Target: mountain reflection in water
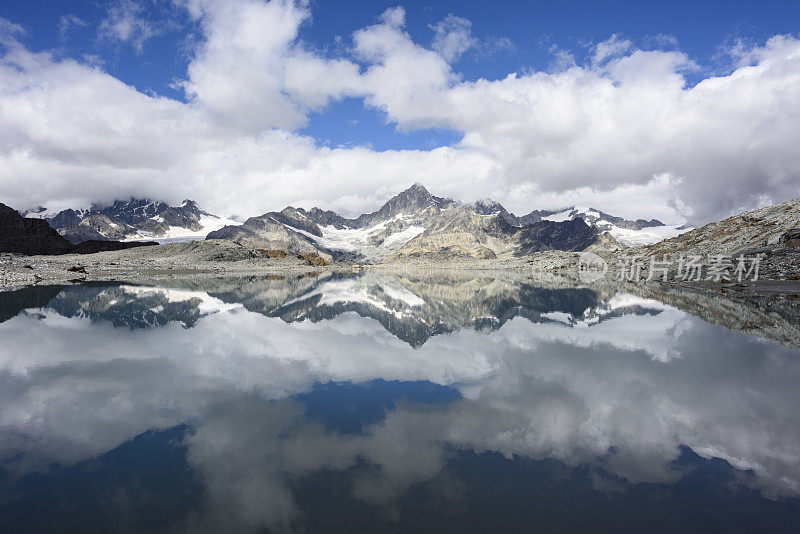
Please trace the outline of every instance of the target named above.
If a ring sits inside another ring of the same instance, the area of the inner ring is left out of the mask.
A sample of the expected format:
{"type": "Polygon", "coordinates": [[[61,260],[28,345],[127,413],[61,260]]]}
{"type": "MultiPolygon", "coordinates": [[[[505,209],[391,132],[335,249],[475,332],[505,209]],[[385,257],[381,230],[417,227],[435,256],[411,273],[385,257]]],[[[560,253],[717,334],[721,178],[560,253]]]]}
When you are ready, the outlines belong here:
{"type": "Polygon", "coordinates": [[[36,287],[0,295],[0,523],[4,530],[217,531],[497,531],[739,531],[792,532],[800,522],[800,352],[726,329],[657,301],[624,294],[603,294],[584,288],[547,288],[495,278],[413,278],[364,273],[284,279],[223,279],[198,282],[196,287],[164,288],[106,284],[36,287]]]}

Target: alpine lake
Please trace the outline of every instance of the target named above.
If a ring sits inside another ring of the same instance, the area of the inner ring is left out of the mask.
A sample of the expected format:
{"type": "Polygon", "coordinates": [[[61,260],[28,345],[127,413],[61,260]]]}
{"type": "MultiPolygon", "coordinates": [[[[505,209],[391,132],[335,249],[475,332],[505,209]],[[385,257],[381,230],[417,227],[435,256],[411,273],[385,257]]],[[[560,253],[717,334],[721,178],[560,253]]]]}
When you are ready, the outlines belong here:
{"type": "Polygon", "coordinates": [[[725,316],[747,323],[740,308],[720,308],[709,316],[676,299],[575,287],[549,287],[488,276],[413,276],[366,272],[292,277],[219,278],[150,285],[107,283],[32,287],[0,294],[0,532],[800,532],[800,351],[779,337],[780,328],[759,316],[752,320],[770,330],[764,335],[722,325],[725,316]]]}

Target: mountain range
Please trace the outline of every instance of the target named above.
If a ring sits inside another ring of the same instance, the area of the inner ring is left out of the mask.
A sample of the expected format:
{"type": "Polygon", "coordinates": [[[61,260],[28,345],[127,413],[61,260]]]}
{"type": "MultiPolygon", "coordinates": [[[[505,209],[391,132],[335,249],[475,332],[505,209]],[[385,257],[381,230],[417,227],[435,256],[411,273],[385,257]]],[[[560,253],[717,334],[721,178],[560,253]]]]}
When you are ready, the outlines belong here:
{"type": "Polygon", "coordinates": [[[179,206],[171,206],[164,202],[136,198],[81,210],[68,209],[55,213],[43,208],[23,213],[25,217],[44,219],[71,243],[79,243],[88,240],[155,240],[161,242],[207,239],[228,239],[255,248],[284,250],[295,253],[313,253],[326,258],[373,262],[402,258],[445,257],[496,258],[522,255],[547,250],[579,251],[602,242],[629,246],[652,243],[679,234],[683,228],[667,226],[657,220],[628,220],[589,208],[571,207],[556,211],[536,210],[519,217],[505,209],[500,203],[489,199],[468,203],[432,195],[419,183],[389,199],[379,210],[352,218],[346,218],[333,211],[290,207],[251,218],[242,223],[203,211],[194,201],[186,200],[179,206]]]}
{"type": "Polygon", "coordinates": [[[209,232],[230,224],[237,224],[236,221],[214,215],[200,209],[194,201],[186,200],[179,206],[170,206],[166,203],[147,199],[133,198],[127,200],[118,200],[109,206],[93,206],[88,209],[68,209],[55,213],[43,208],[22,213],[27,218],[39,218],[45,220],[71,243],[79,243],[88,240],[156,240],[160,242],[199,239],[203,239],[209,232]]]}
{"type": "Polygon", "coordinates": [[[621,217],[611,215],[590,207],[579,207],[574,206],[558,210],[536,210],[519,219],[524,223],[534,221],[537,216],[543,220],[560,221],[579,218],[596,227],[601,231],[607,232],[620,243],[629,247],[653,244],[662,240],[674,237],[693,228],[683,225],[667,225],[656,219],[644,220],[646,219],[627,220],[621,217]]]}
{"type": "Polygon", "coordinates": [[[350,219],[331,211],[290,207],[251,218],[240,225],[230,225],[208,234],[207,239],[230,239],[248,246],[288,250],[294,252],[311,252],[329,258],[372,262],[404,258],[443,257],[497,258],[523,255],[546,250],[580,251],[610,238],[599,235],[608,230],[612,242],[616,232],[622,238],[636,236],[639,241],[651,242],[680,233],[679,229],[668,227],[656,219],[631,221],[605,214],[597,210],[571,208],[559,211],[534,211],[521,217],[515,216],[496,201],[484,200],[469,204],[432,195],[421,184],[415,184],[385,203],[379,210],[350,219]],[[663,236],[652,237],[654,229],[658,230],[663,236]]]}

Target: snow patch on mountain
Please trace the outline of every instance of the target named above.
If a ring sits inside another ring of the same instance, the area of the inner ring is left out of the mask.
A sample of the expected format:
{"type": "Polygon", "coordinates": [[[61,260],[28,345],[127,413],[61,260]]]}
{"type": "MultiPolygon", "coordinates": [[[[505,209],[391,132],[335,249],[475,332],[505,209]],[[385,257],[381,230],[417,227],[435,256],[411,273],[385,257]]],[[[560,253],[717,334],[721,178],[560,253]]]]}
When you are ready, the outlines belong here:
{"type": "Polygon", "coordinates": [[[404,230],[389,235],[384,241],[384,246],[390,248],[399,248],[412,239],[424,232],[425,228],[421,226],[416,226],[412,225],[404,230]]]}
{"type": "Polygon", "coordinates": [[[680,225],[668,225],[657,227],[650,227],[639,230],[633,230],[622,228],[609,223],[610,227],[606,230],[620,243],[626,246],[631,247],[654,244],[666,239],[670,239],[693,229],[690,227],[684,227],[680,225]]]}
{"type": "Polygon", "coordinates": [[[323,236],[318,236],[306,231],[284,223],[287,228],[305,236],[324,249],[355,253],[368,249],[383,249],[387,254],[396,250],[426,230],[423,226],[411,225],[403,229],[390,233],[385,237],[380,245],[374,245],[377,235],[387,231],[387,227],[390,223],[402,221],[406,215],[400,213],[390,219],[366,228],[337,228],[332,225],[318,226],[323,236]]]}
{"type": "Polygon", "coordinates": [[[73,244],[89,240],[157,241],[162,243],[205,239],[208,233],[227,226],[235,226],[241,223],[229,218],[220,217],[201,210],[194,201],[186,200],[179,206],[171,206],[164,202],[145,199],[131,198],[127,200],[117,200],[108,206],[94,205],[89,209],[69,209],[58,211],[48,209],[43,207],[24,213],[26,217],[43,219],[73,244]]]}
{"type": "Polygon", "coordinates": [[[563,222],[572,219],[572,209],[568,209],[551,215],[549,215],[541,218],[544,220],[555,222],[563,222]]]}
{"type": "Polygon", "coordinates": [[[220,229],[226,226],[235,226],[243,224],[230,218],[216,216],[209,214],[202,214],[198,222],[203,229],[196,231],[179,226],[169,226],[168,230],[162,235],[156,235],[150,232],[142,231],[138,231],[135,235],[125,238],[124,241],[155,241],[159,243],[182,242],[204,240],[209,233],[220,229]]]}
{"type": "Polygon", "coordinates": [[[543,212],[541,219],[554,222],[562,222],[581,217],[588,224],[594,225],[601,231],[609,232],[617,241],[623,245],[630,247],[653,244],[676,236],[692,229],[681,225],[666,225],[654,219],[647,221],[642,219],[634,221],[629,221],[621,218],[608,215],[599,210],[588,207],[574,206],[555,212],[543,212]]]}

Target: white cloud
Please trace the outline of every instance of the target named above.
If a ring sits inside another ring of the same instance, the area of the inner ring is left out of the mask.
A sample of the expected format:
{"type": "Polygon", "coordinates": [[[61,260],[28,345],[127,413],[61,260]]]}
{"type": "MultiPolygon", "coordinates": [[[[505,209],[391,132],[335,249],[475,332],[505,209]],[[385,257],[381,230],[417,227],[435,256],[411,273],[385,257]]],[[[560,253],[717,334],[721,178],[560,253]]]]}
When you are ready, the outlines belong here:
{"type": "MultiPolygon", "coordinates": [[[[98,27],[98,35],[100,39],[130,44],[137,52],[141,52],[146,41],[165,32],[170,26],[170,22],[155,22],[145,17],[145,6],[135,0],[114,0],[106,5],[106,15],[98,27]]],[[[87,24],[73,15],[62,28],[67,28],[71,25],[83,25],[87,24]]]]}
{"type": "Polygon", "coordinates": [[[9,20],[0,17],[0,44],[8,46],[13,46],[17,44],[17,37],[24,35],[25,31],[22,26],[9,20]]]}
{"type": "Polygon", "coordinates": [[[304,111],[283,93],[283,64],[297,36],[299,27],[309,16],[307,9],[289,0],[275,0],[266,3],[256,0],[234,0],[230,2],[220,2],[208,0],[189,0],[189,12],[202,24],[204,39],[188,69],[188,79],[182,84],[190,99],[212,114],[213,118],[224,126],[248,133],[257,133],[267,128],[275,127],[291,130],[304,125],[306,121],[304,111]]]}
{"type": "Polygon", "coordinates": [[[385,26],[398,29],[405,25],[405,9],[400,6],[386,9],[378,18],[385,26]]]}
{"type": "Polygon", "coordinates": [[[74,14],[70,14],[59,17],[58,26],[59,38],[64,41],[68,36],[69,32],[74,28],[85,27],[89,24],[86,21],[74,14]]]}
{"type": "MultiPolygon", "coordinates": [[[[670,206],[682,205],[695,223],[722,217],[738,210],[799,195],[800,162],[794,140],[800,137],[800,40],[778,35],[759,47],[736,50],[742,59],[735,71],[688,86],[683,74],[698,67],[682,51],[641,50],[617,34],[596,46],[590,62],[577,65],[566,50],[556,50],[555,71],[512,73],[502,79],[466,81],[449,65],[473,40],[468,21],[451,16],[434,26],[433,49],[415,43],[405,29],[405,11],[400,7],[386,10],[374,25],[355,31],[345,56],[329,58],[309,49],[298,38],[300,26],[312,23],[308,5],[287,0],[233,0],[229,2],[190,0],[184,5],[203,32],[181,85],[189,102],[142,94],[94,66],[30,51],[14,40],[22,30],[7,20],[0,29],[5,47],[0,63],[0,198],[18,208],[108,200],[133,194],[179,201],[187,196],[222,214],[254,215],[292,203],[340,209],[351,215],[377,208],[388,196],[419,180],[435,193],[471,200],[492,195],[517,213],[578,202],[626,216],[676,219],[670,206]],[[344,97],[360,98],[403,132],[424,128],[452,129],[462,137],[457,145],[430,150],[376,151],[363,147],[329,149],[315,146],[314,140],[294,133],[308,122],[308,114],[344,97]]],[[[139,43],[146,33],[134,24],[114,29],[120,39],[139,43]]]]}
{"type": "Polygon", "coordinates": [[[613,57],[618,57],[629,51],[634,44],[630,41],[622,38],[620,34],[614,34],[608,39],[597,44],[594,48],[594,52],[592,56],[592,63],[598,65],[602,63],[606,60],[613,57]]]}
{"type": "Polygon", "coordinates": [[[449,63],[457,59],[465,52],[477,44],[477,40],[472,36],[471,29],[471,22],[466,19],[452,15],[448,15],[445,19],[430,27],[434,32],[434,37],[432,43],[432,48],[442,55],[449,63]]]}

